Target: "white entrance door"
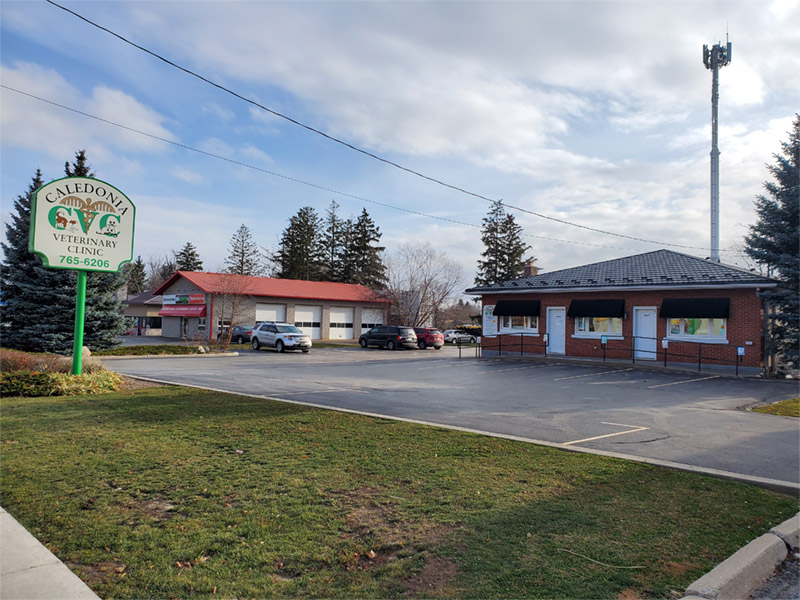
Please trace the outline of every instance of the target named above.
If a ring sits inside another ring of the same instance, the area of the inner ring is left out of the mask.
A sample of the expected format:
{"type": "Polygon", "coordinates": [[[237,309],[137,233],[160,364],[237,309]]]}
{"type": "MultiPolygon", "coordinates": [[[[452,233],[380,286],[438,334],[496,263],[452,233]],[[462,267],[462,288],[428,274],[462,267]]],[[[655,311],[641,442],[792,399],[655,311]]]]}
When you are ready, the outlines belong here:
{"type": "Polygon", "coordinates": [[[636,359],[657,360],[657,319],[655,307],[633,307],[633,313],[634,321],[633,328],[635,355],[636,359]]]}
{"type": "Polygon", "coordinates": [[[549,340],[548,353],[561,354],[565,354],[565,339],[566,311],[566,307],[548,307],[546,312],[547,324],[547,332],[549,340]]]}
{"type": "Polygon", "coordinates": [[[341,339],[352,340],[354,336],[354,326],[353,321],[354,309],[350,307],[330,307],[330,326],[329,339],[341,339]]]}
{"type": "Polygon", "coordinates": [[[303,332],[311,336],[312,339],[321,339],[322,306],[297,305],[295,308],[295,326],[303,332]]]}

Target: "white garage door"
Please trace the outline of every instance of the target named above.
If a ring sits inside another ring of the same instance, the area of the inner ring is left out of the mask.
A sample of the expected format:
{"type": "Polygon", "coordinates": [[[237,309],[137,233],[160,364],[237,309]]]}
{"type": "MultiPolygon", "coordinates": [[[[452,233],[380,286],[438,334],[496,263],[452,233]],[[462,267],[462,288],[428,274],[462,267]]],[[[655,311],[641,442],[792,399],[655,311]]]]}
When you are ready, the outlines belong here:
{"type": "Polygon", "coordinates": [[[285,322],[286,316],[286,304],[274,304],[256,303],[256,322],[268,321],[285,322]]]}
{"type": "Polygon", "coordinates": [[[321,326],[322,306],[317,306],[297,305],[295,308],[295,326],[305,333],[311,336],[312,339],[321,339],[321,326]]]}
{"type": "Polygon", "coordinates": [[[353,321],[354,309],[345,307],[331,307],[330,312],[330,339],[341,339],[352,340],[354,337],[354,326],[353,321]]]}
{"type": "Polygon", "coordinates": [[[364,308],[361,313],[362,314],[361,323],[361,333],[364,333],[373,327],[385,324],[384,323],[384,311],[380,309],[368,309],[364,308]]]}

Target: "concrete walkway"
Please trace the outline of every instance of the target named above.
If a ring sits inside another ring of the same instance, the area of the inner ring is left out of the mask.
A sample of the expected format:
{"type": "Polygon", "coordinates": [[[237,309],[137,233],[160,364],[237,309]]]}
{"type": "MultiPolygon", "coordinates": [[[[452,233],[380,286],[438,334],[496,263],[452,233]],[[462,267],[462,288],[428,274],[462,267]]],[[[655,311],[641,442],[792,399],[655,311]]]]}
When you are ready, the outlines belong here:
{"type": "Polygon", "coordinates": [[[0,599],[5,600],[54,600],[58,599],[83,600],[97,600],[98,596],[43,545],[37,540],[8,513],[0,506],[0,599]]]}

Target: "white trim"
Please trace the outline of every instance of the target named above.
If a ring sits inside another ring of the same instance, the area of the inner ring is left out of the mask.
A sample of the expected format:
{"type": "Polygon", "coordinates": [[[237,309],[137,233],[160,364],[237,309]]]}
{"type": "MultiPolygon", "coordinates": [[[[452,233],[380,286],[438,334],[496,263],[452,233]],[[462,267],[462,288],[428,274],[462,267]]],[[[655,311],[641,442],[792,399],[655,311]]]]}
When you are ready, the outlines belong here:
{"type": "Polygon", "coordinates": [[[728,338],[692,336],[671,336],[668,334],[666,340],[677,342],[690,342],[708,344],[729,344],[728,338]]]}
{"type": "Polygon", "coordinates": [[[578,339],[600,339],[605,336],[609,340],[625,340],[624,336],[610,334],[606,333],[589,332],[587,333],[576,333],[570,336],[571,338],[578,339]]]}
{"type": "Polygon", "coordinates": [[[722,284],[699,284],[693,285],[677,285],[667,286],[657,285],[594,287],[548,288],[503,289],[479,291],[465,290],[465,295],[484,296],[507,294],[546,294],[570,292],[595,292],[618,291],[661,291],[706,289],[710,290],[723,289],[755,289],[776,287],[778,283],[722,284]]]}

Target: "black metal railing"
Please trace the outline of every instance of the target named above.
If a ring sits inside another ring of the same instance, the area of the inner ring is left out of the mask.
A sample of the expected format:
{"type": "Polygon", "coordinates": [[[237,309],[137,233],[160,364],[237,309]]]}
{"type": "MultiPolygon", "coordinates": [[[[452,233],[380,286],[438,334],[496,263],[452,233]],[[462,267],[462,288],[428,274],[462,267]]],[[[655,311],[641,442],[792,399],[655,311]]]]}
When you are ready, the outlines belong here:
{"type": "MultiPolygon", "coordinates": [[[[608,359],[630,360],[635,364],[637,360],[662,361],[665,368],[670,363],[698,363],[698,372],[702,372],[703,366],[734,366],[737,377],[744,358],[745,347],[738,347],[730,345],[639,336],[629,336],[622,340],[593,340],[600,343],[603,363],[608,359]],[[685,349],[696,345],[696,352],[685,349]],[[658,348],[659,339],[662,343],[662,348],[658,348]],[[655,342],[656,349],[652,349],[654,344],[646,342],[655,342]],[[670,343],[679,346],[670,348],[670,343]]],[[[549,338],[546,334],[540,338],[522,333],[499,334],[490,338],[498,342],[490,348],[501,356],[504,352],[522,355],[529,354],[541,354],[548,357],[549,338]]],[[[475,347],[475,357],[482,356],[482,340],[475,344],[465,344],[464,347],[475,347]]],[[[458,341],[459,357],[462,357],[462,344],[458,341]]]]}

